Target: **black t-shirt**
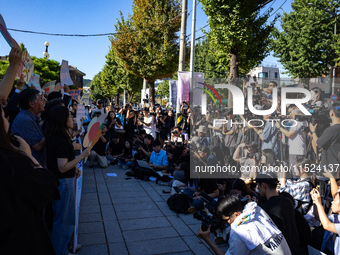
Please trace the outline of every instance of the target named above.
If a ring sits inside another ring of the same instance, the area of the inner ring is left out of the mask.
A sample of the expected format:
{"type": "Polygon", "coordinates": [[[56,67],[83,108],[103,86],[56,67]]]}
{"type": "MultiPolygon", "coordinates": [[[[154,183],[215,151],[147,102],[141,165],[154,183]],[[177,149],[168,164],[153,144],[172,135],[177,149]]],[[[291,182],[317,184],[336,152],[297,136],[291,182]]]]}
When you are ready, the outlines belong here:
{"type": "Polygon", "coordinates": [[[109,147],[112,151],[111,154],[112,156],[119,155],[123,153],[124,145],[122,141],[121,141],[117,144],[113,143],[115,142],[110,142],[109,147]]]}
{"type": "Polygon", "coordinates": [[[296,220],[295,215],[295,211],[293,203],[290,199],[281,194],[278,196],[274,196],[270,197],[268,201],[261,205],[262,209],[269,215],[276,225],[281,231],[287,242],[291,250],[292,254],[299,254],[299,237],[296,220]]]}
{"type": "MultiPolygon", "coordinates": [[[[142,145],[143,149],[147,152],[151,152],[152,154],[153,148],[153,147],[151,143],[148,146],[143,143],[142,145]]],[[[147,157],[142,151],[141,153],[143,157],[143,159],[146,159],[148,163],[150,161],[150,157],[147,157]]]]}
{"type": "Polygon", "coordinates": [[[133,117],[128,119],[126,118],[125,120],[125,124],[124,128],[126,132],[134,132],[135,124],[134,122],[135,116],[133,117]]]}
{"type": "Polygon", "coordinates": [[[47,144],[47,165],[48,169],[52,170],[55,175],[56,175],[58,179],[61,179],[75,177],[75,168],[70,169],[70,170],[63,174],[59,171],[58,166],[57,159],[60,158],[67,158],[69,163],[71,161],[75,158],[75,155],[73,146],[66,137],[61,136],[57,136],[52,140],[54,141],[47,141],[46,146],[47,144]]]}
{"type": "Polygon", "coordinates": [[[218,189],[216,182],[214,179],[201,179],[200,182],[201,190],[202,190],[207,194],[213,193],[214,191],[218,189]]]}
{"type": "Polygon", "coordinates": [[[92,149],[93,150],[99,155],[101,156],[105,156],[105,152],[107,143],[109,140],[109,135],[106,133],[104,136],[104,137],[106,140],[105,144],[101,139],[100,137],[99,139],[92,149]]]}
{"type": "Polygon", "coordinates": [[[322,150],[321,165],[324,166],[333,165],[333,170],[334,173],[337,167],[333,164],[340,164],[340,160],[339,159],[338,154],[340,150],[340,124],[335,124],[335,125],[328,127],[319,138],[317,141],[317,144],[322,150]]]}

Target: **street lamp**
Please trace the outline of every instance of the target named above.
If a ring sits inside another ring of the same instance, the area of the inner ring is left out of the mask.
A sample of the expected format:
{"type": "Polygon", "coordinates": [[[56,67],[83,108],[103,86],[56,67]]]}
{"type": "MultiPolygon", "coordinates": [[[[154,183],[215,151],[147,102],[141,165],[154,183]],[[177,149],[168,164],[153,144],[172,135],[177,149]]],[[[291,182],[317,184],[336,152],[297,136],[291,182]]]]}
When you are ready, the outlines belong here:
{"type": "Polygon", "coordinates": [[[44,44],[46,47],[45,53],[44,51],[43,54],[45,57],[46,58],[48,59],[50,56],[48,53],[48,49],[49,43],[47,40],[44,44]]]}
{"type": "MultiPolygon", "coordinates": [[[[334,16],[335,16],[334,34],[335,37],[337,34],[337,11],[335,12],[330,11],[322,7],[316,5],[312,3],[307,3],[307,5],[316,7],[317,8],[327,12],[333,15],[334,16]]],[[[335,68],[336,70],[335,64],[336,66],[335,59],[335,55],[334,58],[334,64],[333,71],[332,88],[332,94],[334,94],[335,86],[335,68]]]]}

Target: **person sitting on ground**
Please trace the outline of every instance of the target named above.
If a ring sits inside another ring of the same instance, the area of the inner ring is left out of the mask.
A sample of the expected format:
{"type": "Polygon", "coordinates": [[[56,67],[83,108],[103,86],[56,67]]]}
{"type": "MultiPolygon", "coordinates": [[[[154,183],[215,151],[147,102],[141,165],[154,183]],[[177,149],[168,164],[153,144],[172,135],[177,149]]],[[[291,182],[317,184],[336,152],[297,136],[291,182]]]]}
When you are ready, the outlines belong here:
{"type": "Polygon", "coordinates": [[[260,206],[269,215],[276,225],[281,231],[287,242],[293,255],[303,254],[303,247],[299,248],[300,245],[294,206],[293,202],[282,193],[278,194],[276,187],[279,182],[277,177],[275,173],[271,172],[266,172],[262,173],[259,173],[256,178],[256,181],[260,196],[264,197],[268,200],[260,206]]]}
{"type": "Polygon", "coordinates": [[[222,197],[223,197],[230,194],[231,190],[231,184],[232,184],[230,180],[231,179],[224,179],[218,178],[217,180],[216,178],[216,183],[218,187],[219,191],[219,196],[222,197]]]}
{"type": "Polygon", "coordinates": [[[241,179],[235,179],[231,186],[231,194],[234,194],[239,195],[243,197],[249,197],[249,200],[255,201],[259,202],[260,201],[258,196],[255,192],[251,190],[249,186],[247,186],[245,182],[241,179]]]}
{"type": "Polygon", "coordinates": [[[290,249],[282,233],[263,209],[260,208],[255,202],[251,202],[244,205],[240,199],[236,196],[231,195],[220,199],[217,206],[217,212],[227,223],[231,225],[231,229],[229,243],[229,248],[227,252],[224,251],[215,244],[210,238],[210,225],[207,231],[203,231],[201,227],[198,230],[198,236],[202,238],[217,255],[242,254],[255,254],[290,255],[291,253],[290,249]]]}
{"type": "MultiPolygon", "coordinates": [[[[118,134],[114,134],[112,138],[111,137],[111,142],[109,143],[109,147],[107,152],[108,156],[107,158],[111,161],[112,161],[117,158],[123,156],[124,143],[123,142],[118,134]]],[[[110,164],[115,164],[112,162],[110,162],[110,164]]]]}
{"type": "Polygon", "coordinates": [[[168,161],[166,152],[162,149],[161,148],[161,144],[159,140],[155,140],[153,143],[153,151],[151,154],[149,163],[148,163],[150,167],[154,168],[155,170],[159,171],[167,169],[168,165],[168,161]]]}
{"type": "Polygon", "coordinates": [[[93,160],[96,158],[100,167],[104,168],[108,167],[108,165],[106,155],[106,146],[109,140],[109,136],[107,132],[108,131],[107,126],[108,125],[104,124],[103,125],[100,138],[99,139],[95,145],[93,147],[91,151],[91,153],[89,157],[90,167],[93,167],[93,160]]]}
{"type": "Polygon", "coordinates": [[[116,129],[120,129],[122,128],[122,124],[119,118],[117,118],[115,113],[114,111],[110,111],[108,114],[107,118],[106,116],[105,124],[106,124],[108,128],[108,132],[110,136],[111,138],[115,132],[116,134],[116,129]]]}
{"type": "Polygon", "coordinates": [[[119,165],[123,167],[123,169],[127,169],[131,167],[135,166],[135,158],[132,157],[132,143],[130,140],[126,140],[124,145],[123,154],[123,159],[119,159],[119,165]]]}
{"type": "Polygon", "coordinates": [[[137,160],[141,160],[145,159],[148,163],[150,160],[150,158],[153,151],[153,138],[151,135],[147,134],[146,136],[145,134],[144,143],[139,146],[138,151],[135,155],[135,159],[137,160]]]}

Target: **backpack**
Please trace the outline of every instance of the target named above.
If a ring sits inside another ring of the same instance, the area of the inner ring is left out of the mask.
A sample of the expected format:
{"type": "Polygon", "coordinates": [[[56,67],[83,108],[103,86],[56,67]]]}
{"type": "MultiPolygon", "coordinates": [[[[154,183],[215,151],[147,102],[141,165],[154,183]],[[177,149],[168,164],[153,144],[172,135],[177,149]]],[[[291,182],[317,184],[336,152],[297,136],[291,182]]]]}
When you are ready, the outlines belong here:
{"type": "Polygon", "coordinates": [[[190,204],[186,195],[182,194],[174,194],[168,198],[167,203],[170,209],[177,213],[181,213],[188,214],[188,209],[190,206],[190,204]]]}

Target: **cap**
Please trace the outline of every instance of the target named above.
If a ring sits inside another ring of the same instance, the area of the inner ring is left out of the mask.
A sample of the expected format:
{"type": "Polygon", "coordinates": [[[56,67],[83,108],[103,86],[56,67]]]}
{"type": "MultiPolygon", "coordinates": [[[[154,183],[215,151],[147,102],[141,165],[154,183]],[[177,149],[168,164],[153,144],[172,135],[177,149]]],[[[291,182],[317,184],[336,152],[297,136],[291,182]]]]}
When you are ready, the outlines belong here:
{"type": "Polygon", "coordinates": [[[279,182],[277,177],[275,173],[273,172],[262,172],[258,174],[255,180],[257,182],[271,183],[275,183],[277,184],[279,182]]]}
{"type": "Polygon", "coordinates": [[[100,99],[98,99],[97,102],[97,104],[103,104],[103,101],[100,99]]]}

